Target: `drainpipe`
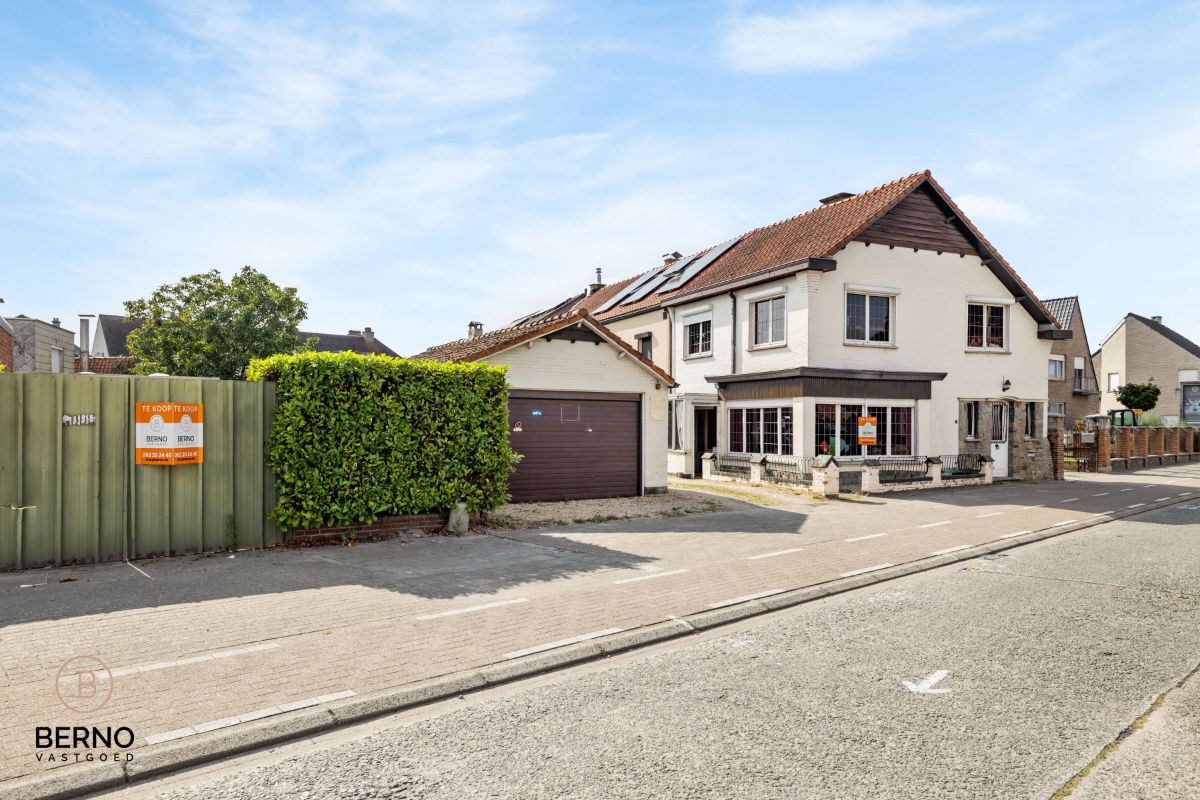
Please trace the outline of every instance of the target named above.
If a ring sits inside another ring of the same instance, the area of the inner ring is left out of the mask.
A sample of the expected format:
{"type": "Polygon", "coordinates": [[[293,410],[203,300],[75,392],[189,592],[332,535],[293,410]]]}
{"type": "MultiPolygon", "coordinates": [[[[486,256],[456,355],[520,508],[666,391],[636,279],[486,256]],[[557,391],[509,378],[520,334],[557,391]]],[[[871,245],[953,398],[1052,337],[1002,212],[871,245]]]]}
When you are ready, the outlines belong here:
{"type": "Polygon", "coordinates": [[[727,293],[731,301],[731,374],[737,374],[738,335],[737,304],[735,292],[731,291],[727,293]]]}

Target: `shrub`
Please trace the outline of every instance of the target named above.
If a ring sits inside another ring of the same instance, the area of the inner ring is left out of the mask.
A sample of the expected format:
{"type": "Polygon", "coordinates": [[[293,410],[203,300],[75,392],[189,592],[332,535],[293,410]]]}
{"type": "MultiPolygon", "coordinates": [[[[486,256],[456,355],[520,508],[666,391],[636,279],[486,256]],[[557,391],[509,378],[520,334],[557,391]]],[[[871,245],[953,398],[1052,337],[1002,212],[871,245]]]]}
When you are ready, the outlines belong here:
{"type": "Polygon", "coordinates": [[[1142,414],[1138,417],[1138,425],[1145,427],[1162,427],[1164,424],[1162,417],[1156,414],[1147,412],[1142,414]]]}
{"type": "Polygon", "coordinates": [[[470,511],[492,510],[507,501],[507,482],[516,460],[508,442],[506,369],[482,364],[443,363],[344,353],[304,352],[292,355],[278,355],[253,361],[246,372],[250,380],[276,382],[275,416],[267,447],[267,462],[275,474],[279,498],[272,515],[284,529],[368,523],[378,516],[444,511],[463,500],[470,511]]]}

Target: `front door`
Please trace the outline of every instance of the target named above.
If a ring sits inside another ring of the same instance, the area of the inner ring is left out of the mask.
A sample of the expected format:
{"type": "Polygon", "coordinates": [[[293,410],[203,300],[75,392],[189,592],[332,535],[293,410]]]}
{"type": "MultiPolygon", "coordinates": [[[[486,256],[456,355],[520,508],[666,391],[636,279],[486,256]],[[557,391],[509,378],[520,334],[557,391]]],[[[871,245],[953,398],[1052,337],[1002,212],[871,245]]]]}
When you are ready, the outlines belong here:
{"type": "Polygon", "coordinates": [[[696,408],[694,419],[695,440],[694,445],[694,476],[702,476],[702,457],[704,453],[715,451],[717,444],[717,417],[715,408],[696,408]]]}
{"type": "Polygon", "coordinates": [[[994,461],[994,478],[1000,478],[1009,477],[1009,408],[1007,403],[1003,402],[992,403],[991,432],[991,443],[990,454],[994,461]]]}

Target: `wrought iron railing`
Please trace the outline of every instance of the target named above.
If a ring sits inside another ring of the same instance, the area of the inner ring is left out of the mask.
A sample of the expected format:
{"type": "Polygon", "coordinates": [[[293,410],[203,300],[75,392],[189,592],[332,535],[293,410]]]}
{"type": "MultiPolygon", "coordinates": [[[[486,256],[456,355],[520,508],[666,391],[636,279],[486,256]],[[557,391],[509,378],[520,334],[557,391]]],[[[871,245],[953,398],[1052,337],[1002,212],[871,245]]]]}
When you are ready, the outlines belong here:
{"type": "Polygon", "coordinates": [[[883,456],[876,458],[869,458],[863,463],[867,466],[879,466],[879,480],[883,483],[896,483],[929,480],[928,471],[928,459],[923,456],[883,456]]]}
{"type": "Polygon", "coordinates": [[[714,473],[726,477],[750,479],[750,462],[753,455],[747,453],[725,452],[716,451],[714,455],[714,473]]]}
{"type": "Polygon", "coordinates": [[[812,481],[813,457],[778,455],[767,455],[763,463],[763,475],[766,480],[772,482],[811,485],[812,481]]]}
{"type": "Polygon", "coordinates": [[[943,479],[975,477],[982,473],[983,456],[979,454],[957,454],[953,455],[944,455],[939,457],[942,463],[942,475],[943,479]]]}

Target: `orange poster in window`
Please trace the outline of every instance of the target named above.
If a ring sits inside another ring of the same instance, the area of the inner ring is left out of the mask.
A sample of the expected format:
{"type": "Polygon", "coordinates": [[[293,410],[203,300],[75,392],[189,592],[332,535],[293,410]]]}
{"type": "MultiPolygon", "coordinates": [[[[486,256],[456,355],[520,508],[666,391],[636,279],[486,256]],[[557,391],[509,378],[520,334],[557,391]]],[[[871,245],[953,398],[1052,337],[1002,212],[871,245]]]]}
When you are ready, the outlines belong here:
{"type": "Polygon", "coordinates": [[[877,445],[877,418],[874,416],[858,416],[858,445],[877,445]]]}

